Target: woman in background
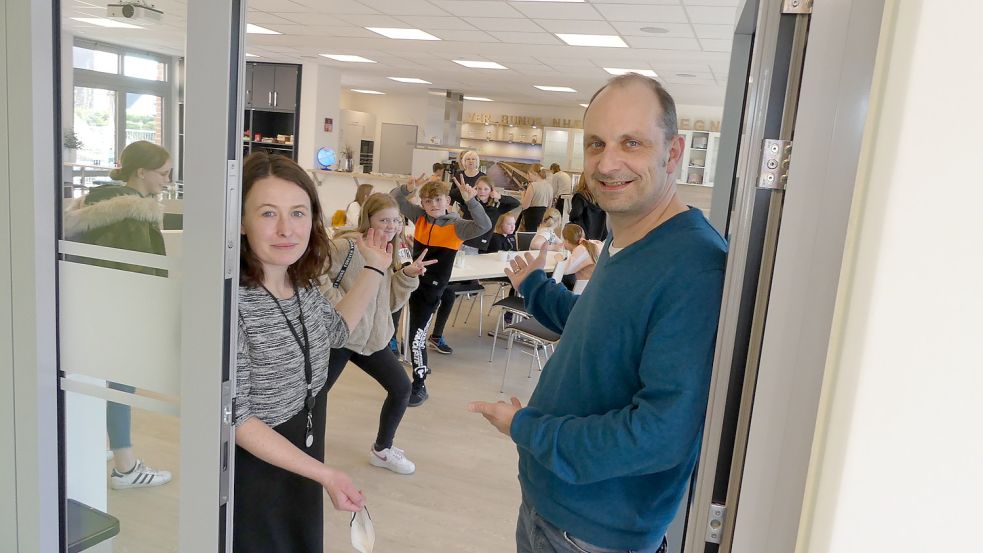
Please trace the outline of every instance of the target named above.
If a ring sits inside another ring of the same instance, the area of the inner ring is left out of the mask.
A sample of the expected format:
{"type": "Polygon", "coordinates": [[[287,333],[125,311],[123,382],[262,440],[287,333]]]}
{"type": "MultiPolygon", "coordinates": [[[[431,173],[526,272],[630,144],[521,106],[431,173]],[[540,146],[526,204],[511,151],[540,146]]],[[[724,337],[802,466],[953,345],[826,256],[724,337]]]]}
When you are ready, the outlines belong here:
{"type": "Polygon", "coordinates": [[[546,172],[540,163],[535,163],[527,174],[529,182],[521,198],[520,205],[522,211],[519,219],[522,230],[531,232],[538,229],[546,211],[553,203],[553,189],[551,183],[545,179],[546,172]]]}
{"type": "Polygon", "coordinates": [[[586,238],[590,240],[605,240],[607,236],[606,214],[596,202],[586,183],[588,178],[580,178],[576,191],[571,201],[571,209],[569,215],[569,222],[577,224],[584,230],[586,238]]]}
{"type": "MultiPolygon", "coordinates": [[[[163,216],[162,206],[156,197],[171,180],[172,160],[167,150],[151,142],[137,141],[128,145],[120,154],[120,166],[110,172],[110,178],[126,185],[110,184],[95,187],[85,196],[75,199],[66,209],[64,220],[65,239],[96,245],[160,255],[167,254],[160,227],[163,216]]],[[[168,471],[154,469],[146,464],[133,453],[131,435],[131,409],[128,405],[107,401],[106,406],[106,425],[114,466],[110,478],[110,488],[121,489],[164,485],[172,479],[168,471]]],[[[168,271],[129,264],[88,259],[89,264],[157,276],[166,277],[168,271]]],[[[134,387],[108,381],[109,388],[130,393],[136,391],[134,387]]],[[[124,321],[123,324],[130,324],[136,321],[124,321]]]]}

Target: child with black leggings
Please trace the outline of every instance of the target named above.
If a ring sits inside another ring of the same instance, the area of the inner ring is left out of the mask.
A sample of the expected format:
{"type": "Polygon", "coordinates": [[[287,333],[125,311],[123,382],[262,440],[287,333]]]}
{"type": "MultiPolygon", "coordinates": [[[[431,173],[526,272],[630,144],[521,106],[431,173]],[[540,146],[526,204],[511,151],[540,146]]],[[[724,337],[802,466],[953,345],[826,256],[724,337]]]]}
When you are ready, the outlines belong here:
{"type": "Polygon", "coordinates": [[[424,255],[424,260],[436,262],[420,280],[420,285],[411,295],[409,301],[410,316],[411,360],[413,367],[413,382],[409,406],[418,406],[428,398],[425,380],[430,371],[427,364],[426,334],[429,323],[450,279],[456,254],[464,241],[484,234],[492,228],[492,223],[476,198],[475,189],[457,177],[455,183],[460,192],[466,208],[472,219],[464,219],[455,213],[448,213],[450,201],[448,184],[438,181],[432,181],[422,185],[419,192],[422,207],[411,204],[408,198],[418,186],[418,180],[412,179],[405,185],[395,188],[391,193],[399,205],[401,213],[414,222],[414,256],[424,255]]]}
{"type": "Polygon", "coordinates": [[[322,290],[332,303],[337,303],[354,284],[360,273],[368,268],[354,242],[370,229],[394,244],[392,263],[384,270],[383,280],[375,297],[370,302],[363,317],[352,329],[345,347],[331,350],[328,362],[328,374],[325,388],[330,390],[350,360],[375,380],[388,392],[380,414],[377,436],[368,456],[370,464],[401,474],[412,474],[415,470],[415,464],[407,458],[402,450],[392,445],[397,428],[405,412],[410,395],[410,383],[405,371],[389,347],[389,342],[394,330],[392,314],[403,306],[419,282],[419,276],[426,273],[426,267],[436,261],[425,262],[422,255],[412,262],[404,265],[399,259],[397,244],[402,227],[400,215],[395,201],[388,195],[379,193],[370,195],[363,203],[356,231],[342,234],[331,241],[331,257],[334,261],[323,278],[322,290]]]}

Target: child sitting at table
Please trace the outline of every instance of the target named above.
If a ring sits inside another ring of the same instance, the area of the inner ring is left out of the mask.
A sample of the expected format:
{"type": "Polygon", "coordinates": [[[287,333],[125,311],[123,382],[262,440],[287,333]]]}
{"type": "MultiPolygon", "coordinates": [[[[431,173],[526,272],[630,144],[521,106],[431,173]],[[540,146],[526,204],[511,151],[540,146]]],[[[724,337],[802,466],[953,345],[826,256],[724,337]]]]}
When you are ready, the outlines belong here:
{"type": "Polygon", "coordinates": [[[603,244],[602,242],[586,239],[584,229],[577,224],[569,223],[563,227],[562,234],[563,241],[562,246],[567,252],[557,254],[557,271],[561,275],[575,275],[576,279],[571,292],[578,295],[582,293],[591,277],[603,244]],[[562,268],[560,262],[564,262],[562,268]]]}
{"type": "Polygon", "coordinates": [[[517,251],[517,246],[515,234],[516,224],[516,219],[513,214],[505,213],[499,216],[494,228],[494,233],[489,242],[487,252],[492,253],[500,251],[517,251]]]}
{"type": "Polygon", "coordinates": [[[561,238],[555,232],[561,221],[561,214],[556,208],[549,208],[545,212],[536,234],[532,239],[530,243],[529,249],[533,251],[539,250],[545,242],[548,246],[549,251],[562,251],[563,247],[561,238]]]}

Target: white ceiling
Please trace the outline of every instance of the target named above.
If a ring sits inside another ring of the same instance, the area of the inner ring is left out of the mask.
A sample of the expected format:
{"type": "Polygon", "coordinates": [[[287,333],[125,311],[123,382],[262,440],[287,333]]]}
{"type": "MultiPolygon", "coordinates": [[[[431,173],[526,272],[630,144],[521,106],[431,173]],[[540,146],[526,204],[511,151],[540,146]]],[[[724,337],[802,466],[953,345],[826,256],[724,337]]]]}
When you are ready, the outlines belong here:
{"type": "MultiPolygon", "coordinates": [[[[248,0],[248,22],[284,33],[280,35],[247,34],[247,52],[258,55],[253,61],[314,62],[341,69],[343,87],[372,89],[392,93],[410,93],[428,88],[450,89],[505,102],[563,105],[584,102],[610,75],[601,68],[654,69],[680,104],[722,105],[733,30],[741,0],[588,0],[584,3],[492,0],[248,0]],[[630,48],[575,47],[564,44],[553,33],[619,34],[630,48]],[[415,27],[439,37],[440,41],[392,40],[367,30],[363,27],[415,27]],[[451,62],[455,59],[494,61],[506,66],[507,70],[470,69],[451,62]],[[317,55],[322,53],[359,55],[379,62],[374,64],[337,62],[317,55]],[[533,85],[569,86],[578,93],[553,93],[536,90],[533,85]],[[432,85],[400,84],[387,77],[415,77],[430,81],[432,85]],[[641,30],[648,26],[666,30],[655,34],[641,30]]],[[[101,28],[73,21],[70,17],[92,17],[105,15],[105,0],[62,0],[64,26],[79,35],[183,56],[185,0],[152,0],[165,14],[165,23],[138,30],[101,28]]]]}

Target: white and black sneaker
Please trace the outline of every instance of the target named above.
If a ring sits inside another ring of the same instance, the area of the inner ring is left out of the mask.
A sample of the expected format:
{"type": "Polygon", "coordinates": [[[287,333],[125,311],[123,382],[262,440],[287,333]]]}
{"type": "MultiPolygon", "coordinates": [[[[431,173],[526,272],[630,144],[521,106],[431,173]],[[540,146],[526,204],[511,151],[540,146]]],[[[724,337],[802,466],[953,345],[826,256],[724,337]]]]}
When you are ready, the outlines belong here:
{"type": "Polygon", "coordinates": [[[398,474],[408,475],[415,472],[415,464],[405,457],[404,451],[398,448],[392,446],[381,451],[376,451],[374,447],[370,447],[369,463],[374,466],[388,469],[398,474]]]}
{"type": "Polygon", "coordinates": [[[110,478],[110,487],[117,490],[130,488],[158,486],[168,483],[171,479],[171,473],[168,471],[155,469],[146,465],[138,459],[135,465],[129,472],[123,473],[114,468],[110,478]]]}

